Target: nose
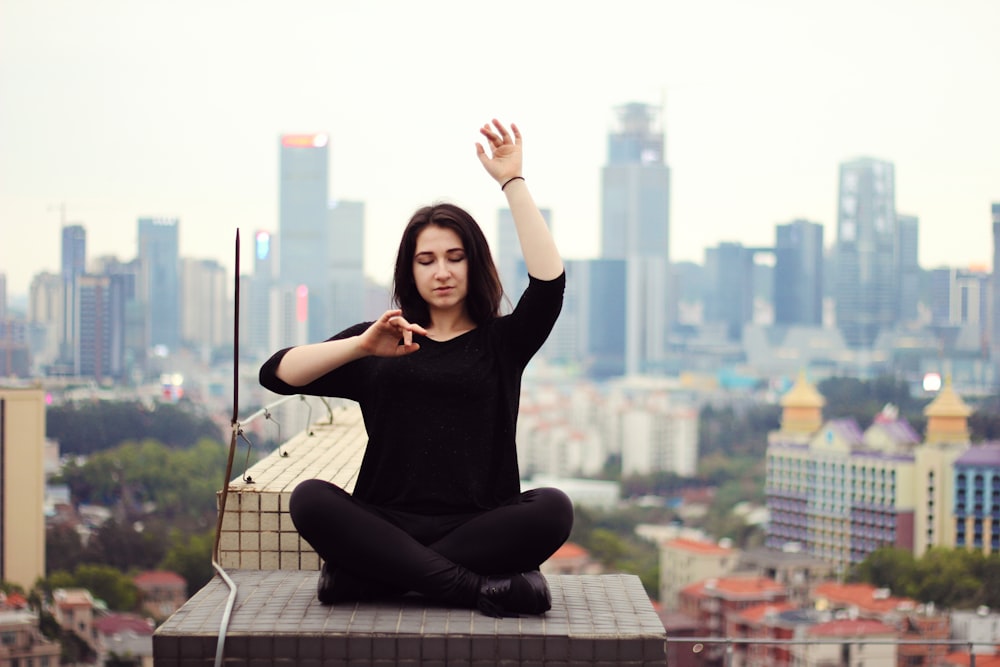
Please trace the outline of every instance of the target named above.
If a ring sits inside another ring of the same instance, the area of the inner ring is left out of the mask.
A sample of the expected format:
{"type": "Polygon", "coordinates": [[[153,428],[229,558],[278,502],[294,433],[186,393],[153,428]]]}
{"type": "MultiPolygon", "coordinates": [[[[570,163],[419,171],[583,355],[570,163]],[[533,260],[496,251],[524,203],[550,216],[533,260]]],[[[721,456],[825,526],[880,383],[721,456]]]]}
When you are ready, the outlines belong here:
{"type": "Polygon", "coordinates": [[[450,275],[450,271],[446,261],[441,261],[436,264],[435,277],[439,279],[447,279],[450,275]]]}

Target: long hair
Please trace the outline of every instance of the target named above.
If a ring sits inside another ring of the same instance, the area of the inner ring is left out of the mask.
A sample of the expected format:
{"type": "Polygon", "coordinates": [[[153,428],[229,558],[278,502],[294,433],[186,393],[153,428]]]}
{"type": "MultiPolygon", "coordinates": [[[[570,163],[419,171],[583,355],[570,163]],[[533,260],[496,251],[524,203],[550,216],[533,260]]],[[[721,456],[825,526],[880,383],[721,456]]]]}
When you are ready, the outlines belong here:
{"type": "Polygon", "coordinates": [[[430,314],[426,303],[420,295],[413,276],[413,263],[418,236],[425,227],[433,225],[452,230],[456,233],[462,242],[468,267],[468,291],[465,303],[468,314],[477,326],[485,325],[500,315],[500,307],[503,296],[502,286],[485,237],[480,227],[468,212],[452,204],[441,203],[419,209],[412,217],[403,232],[396,258],[393,281],[393,303],[403,311],[403,316],[409,321],[425,326],[430,325],[430,314]]]}

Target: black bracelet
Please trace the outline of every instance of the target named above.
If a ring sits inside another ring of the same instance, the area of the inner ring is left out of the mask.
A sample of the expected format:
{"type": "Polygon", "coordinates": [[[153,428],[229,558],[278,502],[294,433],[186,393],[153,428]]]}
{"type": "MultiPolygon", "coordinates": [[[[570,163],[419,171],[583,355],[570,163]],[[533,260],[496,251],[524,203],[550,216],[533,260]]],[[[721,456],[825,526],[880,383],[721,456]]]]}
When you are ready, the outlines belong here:
{"type": "Polygon", "coordinates": [[[501,185],[501,190],[504,191],[508,184],[515,180],[524,180],[523,176],[514,176],[503,183],[502,187],[501,185]]]}

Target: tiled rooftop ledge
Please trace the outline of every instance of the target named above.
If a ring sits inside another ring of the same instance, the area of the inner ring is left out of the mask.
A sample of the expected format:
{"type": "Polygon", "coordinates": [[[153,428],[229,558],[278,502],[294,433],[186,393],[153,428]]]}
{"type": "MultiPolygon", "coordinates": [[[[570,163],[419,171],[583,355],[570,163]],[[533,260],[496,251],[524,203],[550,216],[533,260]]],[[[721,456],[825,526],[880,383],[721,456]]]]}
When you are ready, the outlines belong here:
{"type": "MultiPolygon", "coordinates": [[[[281,665],[311,667],[401,666],[406,667],[512,667],[516,664],[531,667],[662,667],[665,663],[665,630],[635,575],[558,575],[548,577],[554,606],[546,615],[511,619],[494,619],[471,610],[434,607],[416,597],[390,602],[321,606],[315,598],[315,574],[301,571],[238,571],[229,573],[239,591],[226,636],[224,666],[281,665]]],[[[154,634],[154,659],[156,667],[199,667],[213,665],[218,631],[229,590],[217,577],[185,604],[154,634]]]]}
{"type": "Polygon", "coordinates": [[[276,570],[282,569],[319,571],[319,556],[297,535],[288,513],[288,503],[292,490],[302,481],[313,478],[326,479],[352,492],[364,452],[367,437],[360,410],[355,404],[333,409],[332,424],[325,419],[294,436],[245,472],[250,482],[244,481],[242,474],[230,482],[220,540],[219,564],[226,569],[276,570]]]}
{"type": "MultiPolygon", "coordinates": [[[[227,629],[222,663],[228,667],[277,665],[317,667],[379,666],[440,667],[566,667],[586,665],[640,667],[665,665],[665,630],[638,578],[631,575],[548,576],[554,607],[543,616],[495,620],[472,610],[439,608],[416,596],[390,602],[321,606],[314,596],[320,557],[295,532],[287,512],[290,493],[303,479],[324,478],[352,491],[367,439],[359,409],[354,405],[334,409],[332,423],[317,423],[289,440],[254,466],[230,483],[220,538],[220,564],[237,586],[236,600],[227,629]]],[[[155,631],[154,639],[155,667],[202,667],[214,664],[224,611],[230,591],[221,578],[216,577],[155,631]]]]}

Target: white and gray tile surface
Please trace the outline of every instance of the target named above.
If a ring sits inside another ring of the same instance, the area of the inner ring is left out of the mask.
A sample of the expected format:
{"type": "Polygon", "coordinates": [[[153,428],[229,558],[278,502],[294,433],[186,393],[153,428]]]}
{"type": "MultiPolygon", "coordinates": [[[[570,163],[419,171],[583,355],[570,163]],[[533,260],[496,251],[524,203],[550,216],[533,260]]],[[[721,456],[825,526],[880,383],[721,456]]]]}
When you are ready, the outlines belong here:
{"type": "MultiPolygon", "coordinates": [[[[353,603],[328,607],[320,605],[315,597],[316,573],[296,570],[237,570],[228,573],[239,588],[226,634],[224,665],[232,667],[263,667],[267,665],[301,665],[308,667],[402,666],[407,667],[563,667],[592,666],[647,667],[665,665],[665,631],[637,577],[630,575],[548,576],[554,607],[545,615],[496,620],[473,610],[443,608],[416,597],[381,603],[353,603]]],[[[154,664],[158,667],[206,667],[214,664],[220,628],[230,589],[217,576],[158,629],[154,637],[154,664]]]]}

